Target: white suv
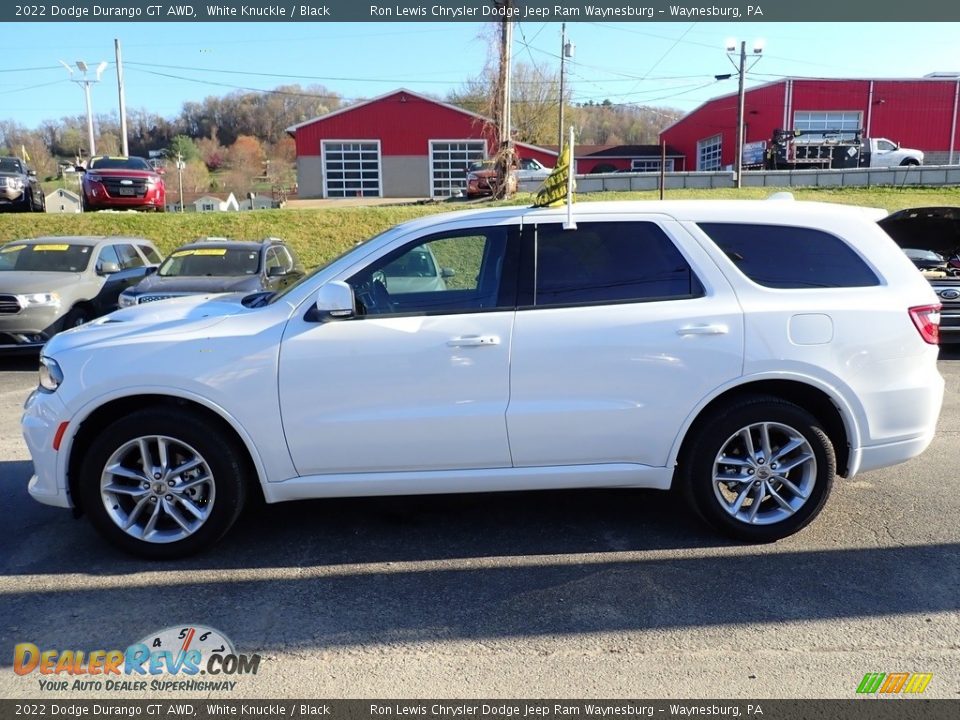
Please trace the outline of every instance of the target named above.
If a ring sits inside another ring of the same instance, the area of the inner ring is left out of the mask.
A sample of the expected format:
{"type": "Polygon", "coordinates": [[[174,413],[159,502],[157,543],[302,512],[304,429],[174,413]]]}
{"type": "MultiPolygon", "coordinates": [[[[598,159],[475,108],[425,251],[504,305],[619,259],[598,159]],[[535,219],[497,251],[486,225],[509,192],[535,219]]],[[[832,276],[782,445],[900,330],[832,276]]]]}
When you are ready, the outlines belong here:
{"type": "Polygon", "coordinates": [[[127,550],[151,557],[175,557],[206,547],[226,533],[250,495],[261,493],[267,502],[326,497],[600,487],[681,488],[695,510],[718,530],[747,541],[768,542],[794,533],[813,519],[825,503],[834,478],[903,462],[925,450],[933,436],[945,386],[937,370],[938,298],[905,255],[868,215],[854,208],[810,203],[724,201],[673,203],[586,203],[576,206],[576,229],[564,229],[565,210],[508,208],[435,216],[400,225],[355,248],[281,293],[189,298],[125,309],[51,339],[43,353],[39,387],[27,403],[22,425],[36,468],[28,490],[40,502],[84,511],[103,535],[127,550]],[[426,249],[446,272],[443,283],[396,284],[387,268],[426,249]]]}

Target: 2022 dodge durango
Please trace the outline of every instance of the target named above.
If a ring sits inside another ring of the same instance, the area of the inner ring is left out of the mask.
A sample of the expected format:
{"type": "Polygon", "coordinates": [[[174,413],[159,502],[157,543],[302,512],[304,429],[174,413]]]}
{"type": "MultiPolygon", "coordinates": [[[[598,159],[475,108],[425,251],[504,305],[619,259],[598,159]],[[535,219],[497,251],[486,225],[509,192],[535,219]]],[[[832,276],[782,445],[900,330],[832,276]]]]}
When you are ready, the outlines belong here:
{"type": "Polygon", "coordinates": [[[938,299],[907,257],[869,217],[855,209],[812,202],[580,203],[574,229],[564,228],[565,209],[504,208],[436,216],[399,225],[364,243],[279,294],[180,299],[129,308],[52,338],[42,352],[39,387],[27,401],[21,424],[36,468],[28,490],[37,501],[83,512],[109,541],[139,555],[167,559],[204,549],[226,533],[252,494],[272,503],[305,498],[602,487],[680,489],[695,512],[719,531],[746,541],[767,542],[795,533],[821,512],[836,475],[844,477],[905,461],[922,452],[932,440],[945,386],[936,368],[938,299]],[[430,287],[395,284],[385,269],[426,248],[452,275],[430,287]]]}

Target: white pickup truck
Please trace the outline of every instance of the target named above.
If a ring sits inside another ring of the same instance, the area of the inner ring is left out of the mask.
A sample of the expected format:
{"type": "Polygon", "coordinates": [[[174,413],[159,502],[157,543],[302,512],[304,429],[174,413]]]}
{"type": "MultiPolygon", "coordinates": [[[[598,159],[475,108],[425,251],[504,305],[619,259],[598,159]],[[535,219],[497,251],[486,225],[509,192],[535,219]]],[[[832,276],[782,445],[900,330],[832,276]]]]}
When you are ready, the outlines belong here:
{"type": "Polygon", "coordinates": [[[879,167],[916,166],[923,164],[924,154],[921,150],[900,147],[897,143],[885,138],[864,138],[861,153],[861,167],[879,167]]]}

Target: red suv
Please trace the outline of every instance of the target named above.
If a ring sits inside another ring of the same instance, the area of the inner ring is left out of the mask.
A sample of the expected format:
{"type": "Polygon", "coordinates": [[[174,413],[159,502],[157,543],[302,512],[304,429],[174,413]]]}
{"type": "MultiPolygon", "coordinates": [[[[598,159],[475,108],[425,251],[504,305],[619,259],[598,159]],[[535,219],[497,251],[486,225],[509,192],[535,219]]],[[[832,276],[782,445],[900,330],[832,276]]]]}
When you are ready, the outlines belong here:
{"type": "Polygon", "coordinates": [[[85,211],[105,209],[137,209],[161,212],[165,210],[165,186],[161,175],[142,157],[96,156],[91,158],[86,168],[77,168],[83,172],[82,181],[82,204],[85,211]]]}

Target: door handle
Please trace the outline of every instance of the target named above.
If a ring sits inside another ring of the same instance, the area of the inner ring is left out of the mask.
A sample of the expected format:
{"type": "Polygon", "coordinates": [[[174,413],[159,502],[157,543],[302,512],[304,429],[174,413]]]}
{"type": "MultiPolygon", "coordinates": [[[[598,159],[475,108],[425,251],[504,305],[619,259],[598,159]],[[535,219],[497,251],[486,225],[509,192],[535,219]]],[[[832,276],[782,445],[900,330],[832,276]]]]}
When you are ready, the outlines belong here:
{"type": "Polygon", "coordinates": [[[446,344],[451,347],[468,347],[491,346],[500,344],[500,337],[491,335],[483,336],[472,335],[455,338],[448,340],[446,344]]]}
{"type": "Polygon", "coordinates": [[[705,324],[703,325],[692,325],[682,327],[677,330],[677,334],[682,335],[718,335],[727,334],[729,330],[728,326],[724,324],[705,324]]]}

